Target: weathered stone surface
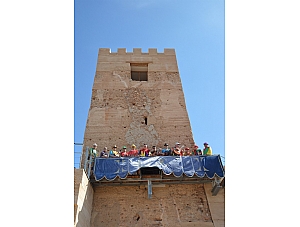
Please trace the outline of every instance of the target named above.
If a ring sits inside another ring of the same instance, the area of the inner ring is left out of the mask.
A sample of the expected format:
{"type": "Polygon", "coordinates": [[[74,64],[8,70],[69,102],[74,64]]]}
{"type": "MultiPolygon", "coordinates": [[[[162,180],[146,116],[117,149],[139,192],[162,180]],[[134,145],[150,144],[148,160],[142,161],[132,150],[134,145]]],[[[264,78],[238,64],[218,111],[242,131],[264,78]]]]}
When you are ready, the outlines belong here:
{"type": "Polygon", "coordinates": [[[212,196],[211,189],[212,189],[212,185],[210,184],[206,184],[204,185],[207,198],[207,199],[211,213],[211,215],[214,225],[214,227],[224,227],[225,225],[225,189],[221,189],[218,193],[217,196],[212,196]]]}
{"type": "Polygon", "coordinates": [[[213,227],[213,225],[203,185],[201,184],[197,184],[193,185],[165,185],[165,187],[153,187],[152,192],[152,198],[148,200],[147,188],[144,186],[131,186],[113,187],[109,186],[103,187],[99,187],[95,188],[92,216],[91,227],[110,226],[167,226],[171,227],[176,226],[200,226],[213,227]]]}
{"type": "Polygon", "coordinates": [[[149,148],[154,145],[163,148],[164,143],[169,143],[170,147],[177,142],[189,147],[194,144],[193,137],[186,107],[174,49],[165,49],[163,53],[157,53],[157,49],[149,49],[149,53],[141,53],[141,48],[134,48],[133,52],[127,53],[125,48],[119,48],[117,53],[110,53],[110,49],[103,48],[99,50],[96,73],[92,90],[91,104],[88,116],[84,139],[83,161],[85,157],[85,146],[91,147],[96,141],[99,150],[106,146],[110,149],[116,144],[119,148],[125,146],[130,147],[133,143],[139,148],[144,144],[148,144],[149,148]],[[148,63],[148,81],[135,81],[131,80],[131,70],[130,63],[148,63]]]}

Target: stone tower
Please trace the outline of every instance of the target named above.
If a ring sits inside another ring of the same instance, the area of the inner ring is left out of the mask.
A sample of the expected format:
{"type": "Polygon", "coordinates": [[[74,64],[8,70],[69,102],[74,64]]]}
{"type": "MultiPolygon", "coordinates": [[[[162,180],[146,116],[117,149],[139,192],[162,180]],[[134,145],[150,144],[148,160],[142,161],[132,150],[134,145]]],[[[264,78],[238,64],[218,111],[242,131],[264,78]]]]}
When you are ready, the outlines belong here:
{"type": "MultiPolygon", "coordinates": [[[[205,171],[214,173],[214,166],[209,165],[209,160],[220,160],[216,165],[221,165],[220,157],[214,156],[206,157],[202,156],[188,157],[164,156],[137,158],[95,158],[95,167],[99,161],[103,161],[105,168],[103,172],[112,167],[120,166],[114,173],[122,172],[127,161],[131,163],[138,158],[140,167],[137,174],[128,174],[124,177],[118,176],[112,179],[104,177],[97,181],[96,177],[98,168],[94,169],[90,176],[90,166],[86,168],[87,159],[84,148],[81,159],[81,169],[74,169],[74,227],[92,227],[115,226],[129,227],[133,226],[144,227],[164,226],[181,227],[185,226],[216,227],[225,227],[225,181],[219,181],[224,174],[210,178],[206,175],[200,176],[196,174],[190,176],[185,173],[180,176],[172,174],[167,174],[155,167],[142,168],[143,161],[163,164],[168,159],[168,168],[174,166],[178,163],[184,163],[192,168],[185,169],[188,173],[195,169],[196,160],[205,160],[205,171]],[[189,164],[183,160],[190,160],[189,164]]],[[[98,56],[97,67],[92,92],[91,103],[88,116],[84,138],[84,147],[91,147],[93,143],[97,143],[99,151],[106,145],[110,150],[113,145],[120,147],[135,144],[138,149],[144,144],[162,147],[167,143],[172,147],[178,142],[191,148],[194,142],[186,107],[174,49],[164,49],[164,53],[157,53],[157,49],[149,49],[147,53],[142,53],[140,48],[134,48],[132,53],[120,47],[116,53],[111,53],[110,49],[100,48],[98,56]]]]}
{"type": "Polygon", "coordinates": [[[164,49],[164,53],[158,53],[156,49],[149,49],[148,53],[142,53],[141,48],[134,48],[132,52],[126,52],[126,48],[119,48],[116,53],[111,53],[110,49],[106,48],[99,48],[96,72],[93,85],[91,103],[88,116],[84,138],[84,145],[91,147],[93,143],[97,143],[100,150],[106,145],[109,149],[116,144],[118,147],[136,145],[138,149],[144,144],[151,146],[163,147],[164,143],[168,143],[171,147],[177,142],[189,147],[193,145],[194,142],[186,106],[174,48],[172,49],[164,49]]]}

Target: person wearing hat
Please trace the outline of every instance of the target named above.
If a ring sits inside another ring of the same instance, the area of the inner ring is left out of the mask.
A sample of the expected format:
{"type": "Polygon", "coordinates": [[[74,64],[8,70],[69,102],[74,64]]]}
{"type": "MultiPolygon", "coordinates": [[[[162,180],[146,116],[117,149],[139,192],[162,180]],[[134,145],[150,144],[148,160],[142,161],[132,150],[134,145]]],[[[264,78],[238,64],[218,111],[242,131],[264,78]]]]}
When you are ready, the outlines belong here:
{"type": "Polygon", "coordinates": [[[208,156],[212,155],[212,149],[206,141],[204,144],[203,153],[203,155],[207,155],[208,156]]]}
{"type": "Polygon", "coordinates": [[[164,147],[166,148],[162,149],[162,155],[165,156],[170,156],[171,154],[171,149],[167,146],[170,146],[166,143],[165,142],[164,147]]]}
{"type": "Polygon", "coordinates": [[[112,148],[112,149],[109,154],[109,157],[116,158],[116,157],[120,157],[120,155],[118,151],[117,152],[117,147],[115,144],[112,148]]]}
{"type": "Polygon", "coordinates": [[[199,145],[194,144],[192,151],[192,154],[195,155],[202,155],[202,151],[201,150],[198,146],[199,145]]]}
{"type": "Polygon", "coordinates": [[[133,143],[131,147],[132,149],[128,152],[128,156],[133,157],[139,156],[137,155],[139,154],[137,148],[136,150],[136,145],[134,144],[133,143]]]}
{"type": "Polygon", "coordinates": [[[103,151],[100,152],[100,156],[101,158],[105,158],[109,157],[108,150],[108,149],[109,148],[105,147],[104,146],[103,151]]]}
{"type": "Polygon", "coordinates": [[[126,149],[128,148],[125,146],[123,146],[121,153],[120,152],[121,157],[127,157],[128,155],[128,153],[126,149]]]}

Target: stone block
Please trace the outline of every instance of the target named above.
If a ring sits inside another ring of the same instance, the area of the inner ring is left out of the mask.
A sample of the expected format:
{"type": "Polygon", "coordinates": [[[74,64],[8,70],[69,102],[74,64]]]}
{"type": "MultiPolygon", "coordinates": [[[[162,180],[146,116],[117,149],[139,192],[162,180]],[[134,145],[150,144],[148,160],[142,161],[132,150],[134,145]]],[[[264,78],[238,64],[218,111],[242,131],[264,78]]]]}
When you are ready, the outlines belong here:
{"type": "Polygon", "coordinates": [[[99,48],[99,53],[97,54],[102,55],[109,55],[111,51],[110,48],[99,48]]]}
{"type": "Polygon", "coordinates": [[[164,54],[167,55],[175,55],[175,49],[171,48],[164,48],[164,54]]]}
{"type": "Polygon", "coordinates": [[[117,50],[118,55],[126,54],[126,48],[118,48],[118,52],[117,50]]]}
{"type": "Polygon", "coordinates": [[[136,55],[140,55],[142,53],[142,49],[140,48],[133,48],[133,54],[136,55]]]}
{"type": "Polygon", "coordinates": [[[149,55],[157,55],[157,48],[150,48],[148,49],[149,55]]]}

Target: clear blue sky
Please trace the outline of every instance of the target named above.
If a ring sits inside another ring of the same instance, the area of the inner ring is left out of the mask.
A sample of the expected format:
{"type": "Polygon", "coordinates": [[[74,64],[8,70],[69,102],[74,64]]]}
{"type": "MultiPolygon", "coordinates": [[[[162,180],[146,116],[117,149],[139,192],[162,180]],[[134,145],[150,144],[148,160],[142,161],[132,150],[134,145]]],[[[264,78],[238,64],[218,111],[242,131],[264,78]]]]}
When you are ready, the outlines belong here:
{"type": "MultiPolygon", "coordinates": [[[[203,148],[203,142],[207,142],[211,145],[214,154],[225,156],[224,123],[225,103],[224,90],[225,82],[224,69],[224,0],[192,0],[188,1],[160,0],[140,0],[122,1],[118,0],[102,1],[91,1],[75,0],[75,129],[74,142],[82,143],[91,97],[91,93],[96,67],[98,48],[110,48],[112,52],[116,52],[118,48],[126,48],[129,53],[134,48],[142,48],[142,52],[148,52],[148,48],[157,48],[158,52],[163,52],[165,48],[175,48],[186,104],[195,142],[203,148]]],[[[75,145],[75,151],[81,151],[81,147],[75,145]]]]}

